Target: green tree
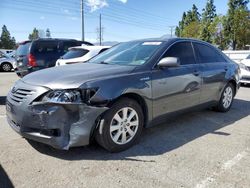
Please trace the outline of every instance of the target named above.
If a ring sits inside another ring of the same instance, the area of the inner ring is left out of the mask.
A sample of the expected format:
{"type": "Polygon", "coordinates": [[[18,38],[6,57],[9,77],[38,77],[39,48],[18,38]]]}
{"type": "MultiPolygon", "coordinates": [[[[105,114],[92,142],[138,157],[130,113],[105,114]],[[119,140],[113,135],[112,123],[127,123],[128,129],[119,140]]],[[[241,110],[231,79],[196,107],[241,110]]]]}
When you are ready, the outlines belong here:
{"type": "Polygon", "coordinates": [[[185,27],[182,32],[182,37],[193,38],[199,38],[200,23],[198,21],[194,21],[190,23],[186,26],[185,27]]]}
{"type": "Polygon", "coordinates": [[[225,17],[226,16],[219,15],[215,17],[213,21],[210,25],[209,27],[209,31],[211,32],[213,37],[212,38],[212,43],[216,45],[216,46],[222,50],[226,49],[227,45],[226,41],[224,37],[224,33],[223,24],[225,17]]]}
{"type": "Polygon", "coordinates": [[[213,28],[211,27],[214,21],[214,19],[216,16],[216,8],[214,4],[214,0],[207,0],[207,3],[205,9],[203,9],[203,11],[201,21],[200,34],[199,38],[205,41],[212,43],[213,41],[214,33],[215,35],[214,31],[211,30],[215,28],[213,28]]]}
{"type": "Polygon", "coordinates": [[[175,32],[178,37],[186,37],[197,38],[199,33],[198,31],[200,27],[200,13],[198,12],[198,8],[193,3],[192,9],[188,11],[183,13],[182,19],[179,23],[179,26],[177,26],[175,32]]]}
{"type": "Polygon", "coordinates": [[[182,16],[182,20],[179,22],[179,26],[176,27],[175,33],[177,37],[181,37],[182,36],[182,32],[184,28],[184,23],[186,16],[186,12],[184,12],[182,16]]]}
{"type": "Polygon", "coordinates": [[[39,32],[35,27],[30,35],[29,33],[29,37],[28,35],[29,40],[34,40],[39,38],[39,32]]]}
{"type": "Polygon", "coordinates": [[[249,0],[229,0],[228,6],[229,8],[226,17],[223,24],[225,37],[226,40],[228,45],[232,44],[231,45],[234,50],[236,49],[240,49],[244,47],[245,42],[246,44],[249,37],[246,36],[247,33],[249,33],[249,25],[248,10],[247,5],[249,2],[249,0]]]}
{"type": "Polygon", "coordinates": [[[14,37],[11,37],[10,33],[7,28],[5,24],[4,26],[3,24],[2,31],[0,39],[0,48],[9,49],[14,49],[16,45],[16,42],[14,37]]]}

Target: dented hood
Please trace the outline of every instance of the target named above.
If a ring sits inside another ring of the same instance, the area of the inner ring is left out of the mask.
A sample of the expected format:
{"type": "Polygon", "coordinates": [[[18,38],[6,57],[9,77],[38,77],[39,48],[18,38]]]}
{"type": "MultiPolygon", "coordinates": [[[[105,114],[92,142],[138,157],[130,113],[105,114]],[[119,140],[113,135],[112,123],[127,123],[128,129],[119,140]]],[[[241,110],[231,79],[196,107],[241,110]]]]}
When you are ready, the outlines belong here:
{"type": "Polygon", "coordinates": [[[22,81],[29,84],[42,86],[47,87],[51,89],[65,89],[76,88],[88,81],[96,79],[104,79],[111,76],[125,74],[129,73],[134,70],[135,67],[131,66],[111,65],[103,64],[82,63],[78,64],[65,66],[62,66],[50,68],[32,73],[22,78],[22,81]]]}

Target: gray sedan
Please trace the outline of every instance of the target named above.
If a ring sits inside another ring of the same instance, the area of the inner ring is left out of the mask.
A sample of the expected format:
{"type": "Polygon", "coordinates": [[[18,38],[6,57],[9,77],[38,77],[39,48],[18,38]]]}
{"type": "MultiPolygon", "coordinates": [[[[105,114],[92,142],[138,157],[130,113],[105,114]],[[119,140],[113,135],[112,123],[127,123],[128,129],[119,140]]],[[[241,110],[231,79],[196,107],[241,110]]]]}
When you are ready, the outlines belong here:
{"type": "Polygon", "coordinates": [[[103,147],[109,151],[114,152],[122,151],[137,143],[144,127],[149,127],[165,120],[170,116],[189,111],[190,109],[211,107],[220,112],[227,112],[231,107],[235,95],[239,87],[239,67],[216,48],[209,44],[201,41],[190,39],[174,38],[176,39],[147,39],[121,43],[97,56],[86,63],[69,66],[55,67],[29,74],[15,83],[8,95],[6,104],[8,121],[11,127],[23,137],[47,144],[60,149],[68,149],[72,147],[87,145],[94,139],[103,147]]]}

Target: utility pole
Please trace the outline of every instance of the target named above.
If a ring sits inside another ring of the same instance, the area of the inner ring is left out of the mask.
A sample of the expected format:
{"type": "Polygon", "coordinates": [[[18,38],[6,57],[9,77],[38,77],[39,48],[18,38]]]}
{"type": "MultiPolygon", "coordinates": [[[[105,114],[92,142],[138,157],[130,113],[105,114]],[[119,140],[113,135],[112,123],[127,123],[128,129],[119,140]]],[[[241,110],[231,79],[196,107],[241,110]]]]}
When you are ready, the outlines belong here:
{"type": "Polygon", "coordinates": [[[81,0],[81,23],[82,37],[82,41],[86,40],[85,39],[84,32],[84,0],[81,0]]]}
{"type": "Polygon", "coordinates": [[[100,38],[99,43],[101,47],[102,44],[102,16],[100,13],[99,20],[99,40],[100,38]]]}
{"type": "Polygon", "coordinates": [[[169,26],[169,27],[171,30],[171,39],[173,36],[173,29],[177,26],[169,26]]]}
{"type": "Polygon", "coordinates": [[[98,26],[96,30],[97,32],[97,42],[98,40],[100,47],[102,45],[103,37],[104,27],[102,27],[102,16],[100,13],[99,18],[99,28],[98,26]]]}

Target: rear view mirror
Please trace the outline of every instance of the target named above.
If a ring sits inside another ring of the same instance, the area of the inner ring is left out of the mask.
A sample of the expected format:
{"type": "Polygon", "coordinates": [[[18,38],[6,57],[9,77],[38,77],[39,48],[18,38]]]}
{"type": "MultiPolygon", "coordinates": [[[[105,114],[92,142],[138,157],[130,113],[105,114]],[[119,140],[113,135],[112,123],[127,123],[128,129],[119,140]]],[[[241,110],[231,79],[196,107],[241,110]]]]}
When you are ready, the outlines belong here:
{"type": "Polygon", "coordinates": [[[158,64],[159,67],[178,67],[180,65],[180,61],[179,58],[175,57],[167,57],[162,59],[161,59],[158,64]]]}

